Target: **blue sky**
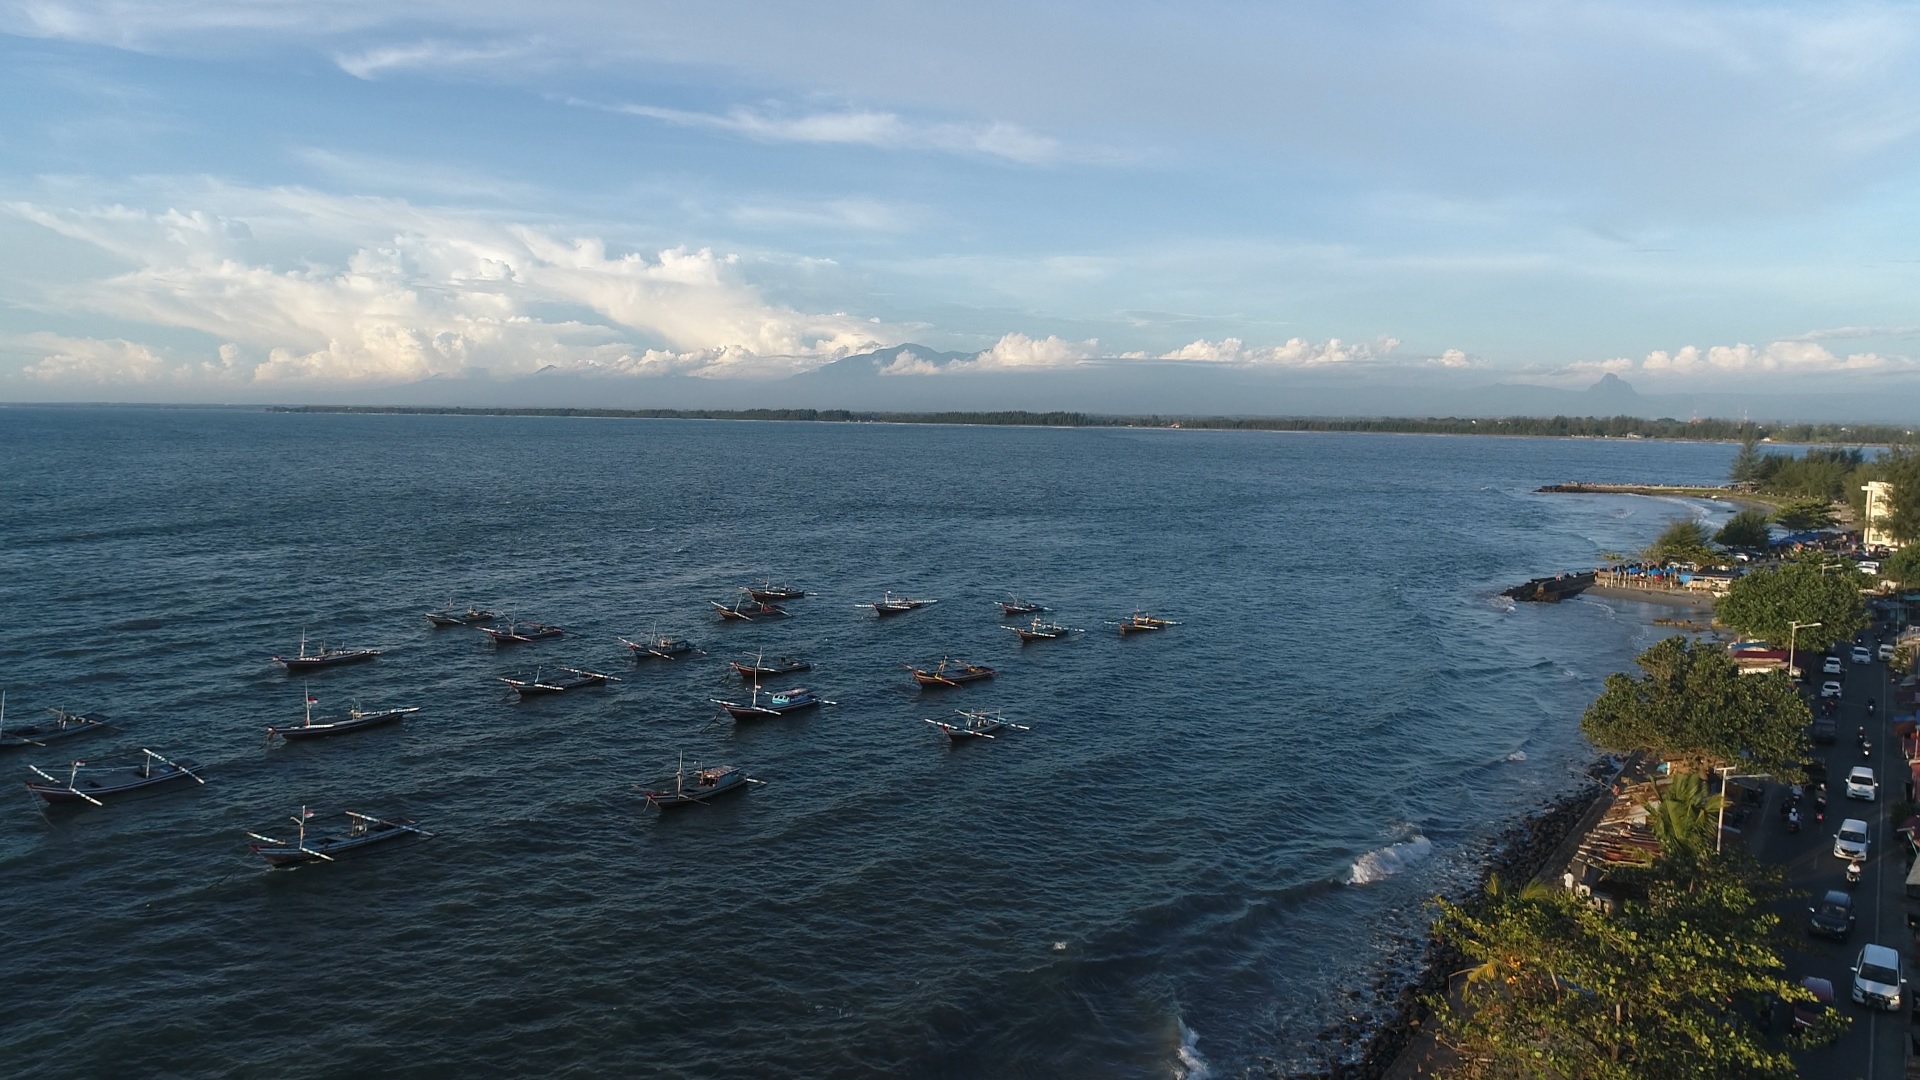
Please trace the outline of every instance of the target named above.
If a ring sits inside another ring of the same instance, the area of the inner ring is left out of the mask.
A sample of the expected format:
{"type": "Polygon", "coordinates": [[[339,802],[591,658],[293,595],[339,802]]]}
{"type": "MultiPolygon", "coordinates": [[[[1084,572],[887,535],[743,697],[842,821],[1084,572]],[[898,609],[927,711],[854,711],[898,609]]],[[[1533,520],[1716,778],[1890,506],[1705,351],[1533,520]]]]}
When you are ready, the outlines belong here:
{"type": "Polygon", "coordinates": [[[286,399],[317,388],[379,389],[432,377],[510,377],[548,367],[623,377],[773,378],[907,340],[974,355],[959,365],[901,364],[901,376],[1082,370],[1099,379],[1116,358],[1283,372],[1583,384],[1614,370],[1644,389],[1859,389],[1919,396],[1920,9],[1911,4],[1229,3],[434,3],[0,0],[0,302],[0,398],[286,399]]]}

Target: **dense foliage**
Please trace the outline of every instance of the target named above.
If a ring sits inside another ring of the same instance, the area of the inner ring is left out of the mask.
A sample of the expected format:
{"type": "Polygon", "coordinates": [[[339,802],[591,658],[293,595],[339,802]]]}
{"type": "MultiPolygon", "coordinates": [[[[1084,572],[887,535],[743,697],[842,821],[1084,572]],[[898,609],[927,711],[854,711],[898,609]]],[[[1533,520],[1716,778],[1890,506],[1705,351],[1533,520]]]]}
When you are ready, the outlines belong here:
{"type": "MultiPolygon", "coordinates": [[[[1485,900],[1469,907],[1441,901],[1434,934],[1473,960],[1458,997],[1432,1000],[1446,1042],[1459,1056],[1446,1075],[1464,1080],[1559,1078],[1572,1080],[1658,1080],[1715,1076],[1794,1078],[1796,1069],[1785,1051],[1771,1044],[1760,1021],[1775,1000],[1811,1001],[1811,993],[1788,979],[1774,939],[1778,918],[1766,910],[1773,879],[1738,854],[1719,859],[1696,846],[1664,855],[1646,869],[1618,875],[1642,894],[1609,915],[1571,892],[1533,885],[1516,893],[1491,882],[1485,900]]],[[[1832,1013],[1821,1038],[1836,1034],[1846,1020],[1832,1013]]]]}
{"type": "Polygon", "coordinates": [[[1864,579],[1850,563],[1814,559],[1786,562],[1776,569],[1759,570],[1736,579],[1716,607],[1715,620],[1747,636],[1782,646],[1795,642],[1799,647],[1815,651],[1837,641],[1849,641],[1871,622],[1859,589],[1864,579]],[[1820,623],[1819,627],[1804,627],[1793,635],[1791,623],[1820,623]]]}
{"type": "Polygon", "coordinates": [[[1697,519],[1688,518],[1673,521],[1643,553],[1644,560],[1659,565],[1673,563],[1703,565],[1714,563],[1722,556],[1711,547],[1705,527],[1697,519]]]}
{"type": "Polygon", "coordinates": [[[1782,671],[1742,676],[1725,649],[1675,636],[1659,642],[1636,658],[1643,677],[1618,672],[1608,677],[1602,692],[1582,717],[1581,728],[1595,747],[1614,752],[1649,752],[1697,773],[1726,764],[1783,778],[1798,777],[1807,752],[1806,731],[1812,720],[1808,706],[1782,671]]]}
{"type": "Polygon", "coordinates": [[[1800,444],[1831,443],[1887,445],[1920,441],[1920,430],[1881,425],[1800,424],[1767,426],[1732,420],[1616,417],[1455,417],[1433,418],[1355,417],[1181,417],[1100,415],[1075,412],[897,412],[818,409],[683,410],[679,409],[497,408],[342,406],[281,406],[269,411],[654,418],[964,424],[1023,426],[1104,427],[1172,426],[1211,429],[1667,439],[1722,441],[1767,437],[1776,442],[1800,444]]]}
{"type": "Polygon", "coordinates": [[[1798,499],[1784,504],[1774,513],[1774,521],[1789,530],[1797,532],[1829,528],[1836,523],[1836,512],[1832,503],[1825,499],[1816,498],[1812,499],[1798,499]]]}
{"type": "Polygon", "coordinates": [[[1881,575],[1898,583],[1902,589],[1920,589],[1920,544],[1911,543],[1892,554],[1882,562],[1881,575]]]}
{"type": "Polygon", "coordinates": [[[1769,516],[1767,512],[1757,509],[1746,509],[1740,511],[1730,518],[1714,536],[1714,542],[1726,547],[1765,550],[1770,545],[1769,516]]]}

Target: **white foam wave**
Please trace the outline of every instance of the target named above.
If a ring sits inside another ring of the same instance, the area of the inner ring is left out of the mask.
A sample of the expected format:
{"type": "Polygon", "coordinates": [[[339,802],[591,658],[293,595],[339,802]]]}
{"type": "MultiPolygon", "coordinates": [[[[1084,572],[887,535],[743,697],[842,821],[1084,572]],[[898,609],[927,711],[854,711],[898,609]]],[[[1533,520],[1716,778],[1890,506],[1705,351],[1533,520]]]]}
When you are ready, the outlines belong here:
{"type": "Polygon", "coordinates": [[[1398,874],[1431,856],[1433,849],[1431,842],[1423,835],[1415,835],[1410,839],[1363,855],[1356,860],[1349,873],[1348,883],[1358,885],[1370,884],[1398,874]]]}
{"type": "Polygon", "coordinates": [[[1204,1080],[1211,1076],[1210,1068],[1197,1048],[1197,1034],[1180,1019],[1177,1026],[1181,1042],[1176,1054],[1176,1062],[1172,1070],[1173,1080],[1204,1080]]]}
{"type": "Polygon", "coordinates": [[[1524,762],[1528,760],[1527,754],[1522,750],[1517,750],[1506,756],[1506,761],[1513,762],[1524,762]]]}

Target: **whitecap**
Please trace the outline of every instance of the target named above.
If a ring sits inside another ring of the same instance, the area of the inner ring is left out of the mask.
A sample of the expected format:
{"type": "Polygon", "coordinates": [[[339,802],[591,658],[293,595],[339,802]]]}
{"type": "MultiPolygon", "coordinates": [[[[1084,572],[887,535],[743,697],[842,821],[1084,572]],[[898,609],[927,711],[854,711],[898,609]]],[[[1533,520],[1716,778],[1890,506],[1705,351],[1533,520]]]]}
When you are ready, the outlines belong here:
{"type": "Polygon", "coordinates": [[[1399,873],[1430,856],[1433,851],[1432,843],[1422,835],[1416,835],[1409,839],[1363,855],[1355,861],[1349,872],[1348,883],[1358,885],[1374,883],[1399,873]]]}
{"type": "Polygon", "coordinates": [[[1209,1066],[1197,1048],[1198,1035],[1180,1019],[1177,1026],[1181,1041],[1176,1053],[1176,1062],[1172,1069],[1173,1080],[1204,1080],[1211,1075],[1209,1066]]]}
{"type": "Polygon", "coordinates": [[[1522,750],[1517,750],[1506,756],[1505,760],[1511,762],[1524,762],[1528,760],[1527,754],[1522,750]]]}

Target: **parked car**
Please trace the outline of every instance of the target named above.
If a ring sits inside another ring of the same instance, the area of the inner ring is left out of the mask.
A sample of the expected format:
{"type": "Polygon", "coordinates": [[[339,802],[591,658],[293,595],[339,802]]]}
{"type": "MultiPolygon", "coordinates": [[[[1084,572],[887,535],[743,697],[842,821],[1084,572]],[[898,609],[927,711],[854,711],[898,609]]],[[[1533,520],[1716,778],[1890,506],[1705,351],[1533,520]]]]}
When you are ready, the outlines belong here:
{"type": "Polygon", "coordinates": [[[1842,695],[1842,687],[1840,682],[1831,680],[1822,683],[1820,692],[1820,696],[1824,698],[1840,698],[1842,695]]]}
{"type": "Polygon", "coordinates": [[[1850,663],[1857,665],[1866,664],[1872,662],[1873,657],[1869,649],[1864,646],[1854,646],[1850,654],[1850,663]]]}
{"type": "Polygon", "coordinates": [[[1892,659],[1896,650],[1894,643],[1886,642],[1879,645],[1877,651],[1878,659],[1882,661],[1887,661],[1892,659]]]}
{"type": "Polygon", "coordinates": [[[1823,659],[1822,670],[1823,674],[1842,674],[1843,670],[1843,666],[1839,657],[1835,656],[1828,656],[1823,659]]]}
{"type": "Polygon", "coordinates": [[[1853,1001],[1896,1012],[1901,1006],[1905,982],[1900,955],[1895,949],[1875,944],[1865,945],[1852,968],[1854,978],[1851,996],[1853,1001]]]}
{"type": "Polygon", "coordinates": [[[1849,860],[1858,859],[1865,860],[1869,852],[1870,842],[1867,823],[1860,819],[1846,819],[1841,824],[1836,834],[1833,850],[1834,856],[1849,860]]]}
{"type": "Polygon", "coordinates": [[[1845,793],[1848,798],[1873,802],[1877,795],[1877,780],[1873,769],[1865,766],[1857,766],[1852,768],[1845,782],[1845,793]]]}
{"type": "Polygon", "coordinates": [[[1842,890],[1828,890],[1817,905],[1809,908],[1810,916],[1807,933],[1843,940],[1849,936],[1854,927],[1856,919],[1852,894],[1842,890]]]}

